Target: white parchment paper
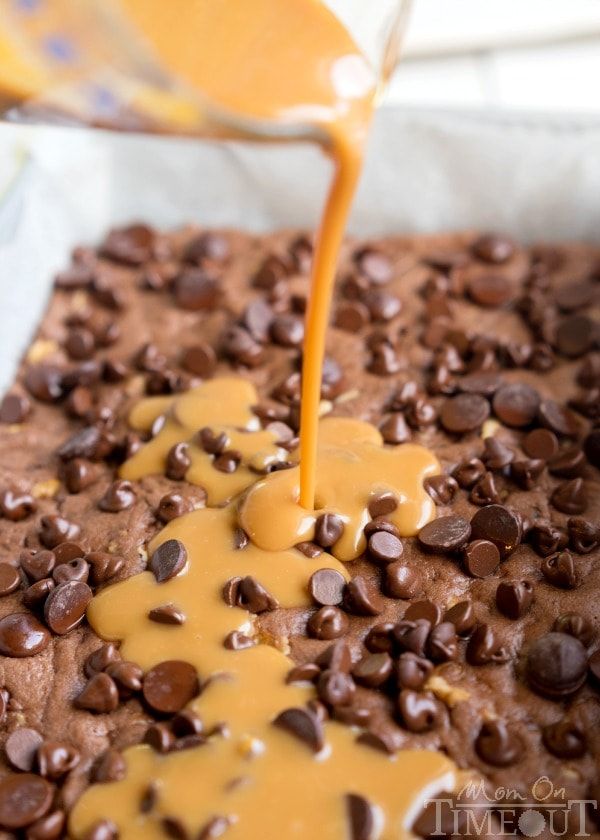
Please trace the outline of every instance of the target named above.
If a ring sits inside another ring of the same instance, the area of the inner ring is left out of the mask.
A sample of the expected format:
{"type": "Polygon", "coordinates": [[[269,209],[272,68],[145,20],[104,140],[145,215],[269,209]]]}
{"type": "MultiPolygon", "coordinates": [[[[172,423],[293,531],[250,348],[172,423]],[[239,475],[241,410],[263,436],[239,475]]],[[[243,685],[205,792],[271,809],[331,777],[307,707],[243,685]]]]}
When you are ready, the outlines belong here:
{"type": "MultiPolygon", "coordinates": [[[[78,242],[96,242],[109,226],[137,219],[168,228],[191,221],[212,226],[238,226],[257,231],[286,226],[315,226],[329,175],[329,165],[317,149],[305,146],[257,146],[120,135],[88,130],[0,125],[0,391],[10,383],[17,363],[44,308],[54,272],[65,264],[70,248],[78,242]]],[[[500,115],[408,112],[385,108],[378,115],[370,143],[367,163],[351,222],[351,230],[362,235],[479,227],[506,231],[522,239],[579,238],[597,242],[600,238],[600,120],[500,115]]]]}

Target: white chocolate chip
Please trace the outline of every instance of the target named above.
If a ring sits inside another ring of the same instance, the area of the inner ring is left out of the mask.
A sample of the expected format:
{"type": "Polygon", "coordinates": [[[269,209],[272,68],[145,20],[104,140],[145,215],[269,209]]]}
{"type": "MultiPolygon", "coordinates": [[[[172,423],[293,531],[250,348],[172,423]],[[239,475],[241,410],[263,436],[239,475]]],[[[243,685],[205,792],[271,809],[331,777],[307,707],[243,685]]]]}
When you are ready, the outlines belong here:
{"type": "Polygon", "coordinates": [[[58,351],[59,347],[56,341],[49,339],[36,339],[28,350],[26,357],[27,361],[34,364],[39,363],[49,356],[58,351]]]}

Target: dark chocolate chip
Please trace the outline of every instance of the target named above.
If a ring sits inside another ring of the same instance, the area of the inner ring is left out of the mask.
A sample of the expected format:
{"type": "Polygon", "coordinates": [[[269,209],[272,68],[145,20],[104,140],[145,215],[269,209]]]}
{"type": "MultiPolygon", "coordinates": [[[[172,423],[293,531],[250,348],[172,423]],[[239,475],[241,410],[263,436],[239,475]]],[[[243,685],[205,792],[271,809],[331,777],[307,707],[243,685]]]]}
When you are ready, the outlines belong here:
{"type": "Polygon", "coordinates": [[[13,613],[0,618],[0,654],[12,658],[22,658],[36,655],[47,647],[50,640],[50,635],[47,629],[30,613],[13,613]]]}
{"type": "Polygon", "coordinates": [[[444,621],[432,628],[427,641],[427,649],[428,657],[434,662],[438,663],[456,659],[458,655],[458,642],[455,625],[449,621],[444,621]]]}
{"type": "Polygon", "coordinates": [[[200,686],[196,669],[187,662],[176,660],[168,660],[157,665],[145,674],[143,682],[143,696],[150,707],[159,713],[173,713],[178,712],[199,694],[200,686]]]}
{"type": "Polygon", "coordinates": [[[362,685],[372,688],[376,688],[381,686],[388,680],[392,673],[393,667],[393,662],[391,656],[386,652],[380,652],[378,653],[371,653],[364,656],[354,666],[352,670],[352,674],[355,680],[362,685]]]}
{"type": "Polygon", "coordinates": [[[26,371],[24,378],[24,385],[32,396],[36,399],[43,402],[57,402],[63,395],[63,375],[60,369],[51,365],[40,364],[29,367],[26,371]]]}
{"type": "Polygon", "coordinates": [[[121,699],[128,699],[132,694],[141,691],[143,671],[137,664],[127,661],[119,660],[109,664],[104,671],[115,683],[121,699]]]}
{"type": "Polygon", "coordinates": [[[585,681],[587,669],[587,653],[585,647],[579,640],[568,634],[559,632],[551,632],[539,638],[531,645],[527,657],[526,672],[531,687],[537,692],[552,699],[561,699],[575,693],[585,681]]]}
{"type": "Polygon", "coordinates": [[[399,560],[403,552],[403,546],[401,540],[394,534],[384,531],[377,531],[368,538],[368,552],[370,559],[379,565],[386,565],[399,560]]]}
{"type": "Polygon", "coordinates": [[[92,771],[92,781],[99,783],[119,781],[126,777],[126,765],[125,760],[119,751],[111,748],[101,755],[92,771]]]}
{"type": "Polygon", "coordinates": [[[471,601],[465,600],[457,603],[447,609],[443,617],[443,622],[451,622],[454,626],[456,633],[462,637],[468,637],[473,630],[476,624],[475,612],[471,601]]]}
{"type": "Polygon", "coordinates": [[[90,578],[93,585],[99,585],[113,578],[124,566],[124,560],[123,556],[111,554],[107,552],[89,552],[84,558],[90,567],[90,578]]]}
{"type": "Polygon", "coordinates": [[[420,657],[425,657],[426,643],[432,626],[430,622],[423,618],[412,620],[403,620],[395,625],[392,632],[394,640],[401,651],[408,651],[413,653],[420,657]]]}
{"type": "Polygon", "coordinates": [[[595,323],[587,315],[569,315],[562,319],[558,325],[555,338],[558,351],[563,355],[571,358],[575,358],[581,356],[591,348],[594,340],[595,330],[595,323]]]}
{"type": "Polygon", "coordinates": [[[174,280],[173,291],[176,303],[181,308],[192,311],[209,310],[215,309],[219,302],[221,295],[221,291],[219,283],[215,278],[208,275],[204,269],[192,268],[184,271],[174,280]]]}
{"type": "Polygon", "coordinates": [[[575,637],[588,648],[595,636],[595,629],[593,624],[590,620],[578,613],[565,613],[557,617],[553,625],[552,630],[558,632],[566,633],[575,637]]]}
{"type": "Polygon", "coordinates": [[[21,582],[21,578],[17,569],[9,563],[0,563],[0,598],[10,594],[20,587],[21,582]]]}
{"type": "Polygon", "coordinates": [[[507,507],[497,504],[493,504],[482,508],[476,512],[471,521],[471,538],[487,540],[495,544],[502,558],[514,550],[521,541],[522,533],[522,524],[520,518],[507,507]]]}
{"type": "Polygon", "coordinates": [[[167,477],[172,480],[179,481],[183,480],[191,464],[191,458],[189,454],[189,445],[184,442],[180,442],[171,447],[167,455],[165,471],[167,477]]]}
{"type": "Polygon", "coordinates": [[[5,776],[0,782],[0,826],[7,830],[20,829],[27,827],[45,815],[50,809],[54,792],[54,788],[49,782],[37,775],[29,773],[5,776]]]}
{"type": "Polygon", "coordinates": [[[485,262],[496,264],[501,264],[507,262],[515,254],[515,244],[509,237],[492,233],[481,235],[473,244],[472,249],[474,255],[485,262]]]}
{"type": "Polygon", "coordinates": [[[344,523],[342,518],[336,514],[326,513],[318,517],[315,524],[315,530],[314,541],[323,548],[328,548],[332,546],[339,540],[343,533],[344,529],[344,523]]]}
{"type": "Polygon", "coordinates": [[[384,590],[385,594],[392,598],[403,599],[413,598],[421,589],[421,579],[419,573],[413,568],[405,565],[401,562],[395,562],[387,565],[384,574],[384,590]]]}
{"type": "Polygon", "coordinates": [[[116,684],[108,674],[101,672],[91,677],[79,695],[75,698],[74,703],[76,707],[91,712],[101,714],[109,713],[115,711],[119,702],[119,696],[116,684]]]}
{"type": "Polygon", "coordinates": [[[162,583],[169,580],[177,575],[185,568],[187,561],[187,551],[183,543],[176,539],[170,539],[160,545],[154,552],[151,557],[148,565],[150,570],[154,575],[158,583],[162,583]]]}
{"type": "Polygon", "coordinates": [[[92,463],[83,458],[74,458],[66,463],[63,470],[63,476],[66,487],[69,493],[75,494],[79,493],[95,481],[97,477],[96,469],[92,463]]]}
{"type": "Polygon", "coordinates": [[[458,483],[454,477],[446,475],[431,476],[425,479],[423,485],[427,492],[436,504],[441,505],[447,505],[451,503],[455,496],[458,489],[458,483]]]}
{"type": "Polygon", "coordinates": [[[243,650],[254,646],[256,643],[255,639],[239,631],[233,631],[225,637],[223,644],[224,647],[229,650],[243,650]]]}
{"type": "Polygon", "coordinates": [[[504,615],[512,620],[516,620],[522,617],[529,609],[533,600],[534,589],[532,583],[528,580],[512,580],[508,581],[501,581],[496,590],[496,604],[499,611],[504,615]]]}
{"type": "Polygon", "coordinates": [[[39,748],[37,752],[37,762],[40,775],[51,780],[57,780],[64,776],[78,765],[81,757],[79,751],[71,745],[60,741],[45,741],[39,748]]]}
{"type": "Polygon", "coordinates": [[[181,366],[187,371],[198,377],[205,379],[209,378],[214,374],[217,363],[216,355],[212,347],[206,343],[198,343],[184,349],[180,361],[181,366]]]}
{"type": "Polygon", "coordinates": [[[596,524],[589,520],[579,517],[570,517],[567,524],[569,544],[573,551],[580,554],[587,554],[595,550],[600,544],[600,524],[596,524]]]}
{"type": "Polygon", "coordinates": [[[497,488],[493,474],[487,471],[475,484],[472,488],[469,495],[469,500],[476,505],[481,506],[498,503],[500,500],[500,495],[497,488]]]}
{"type": "Polygon", "coordinates": [[[362,329],[369,321],[370,313],[368,307],[359,301],[354,301],[342,302],[337,309],[334,322],[335,326],[348,332],[355,333],[362,329]]]}
{"type": "Polygon", "coordinates": [[[481,457],[481,460],[488,470],[497,471],[501,471],[511,463],[514,459],[514,452],[499,439],[492,436],[487,436],[484,441],[484,451],[481,457]]]}
{"type": "Polygon", "coordinates": [[[107,489],[98,503],[98,507],[105,512],[112,512],[114,513],[129,509],[135,504],[136,494],[131,482],[120,479],[113,482],[107,489]]]}
{"type": "Polygon", "coordinates": [[[180,626],[185,623],[185,614],[177,607],[173,604],[167,604],[151,609],[148,614],[148,618],[155,623],[180,626]]]}
{"type": "Polygon", "coordinates": [[[37,503],[32,495],[28,493],[15,491],[8,489],[0,492],[0,515],[14,522],[21,521],[29,516],[37,510],[37,503]]]}
{"type": "Polygon", "coordinates": [[[582,478],[575,478],[557,486],[551,496],[551,502],[556,509],[563,513],[574,515],[578,515],[584,513],[587,507],[587,496],[582,478]]]}
{"type": "Polygon", "coordinates": [[[318,698],[329,707],[346,706],[350,704],[355,694],[355,686],[354,681],[348,673],[338,670],[325,670],[320,674],[317,685],[318,698]]]}
{"type": "Polygon", "coordinates": [[[540,404],[538,411],[540,422],[548,429],[560,436],[575,437],[579,432],[581,424],[575,413],[568,408],[553,400],[543,400],[540,404]]]}
{"type": "Polygon", "coordinates": [[[348,617],[338,607],[332,606],[324,606],[311,616],[307,623],[308,634],[315,639],[328,640],[336,639],[344,635],[348,631],[349,625],[348,617]]]}
{"type": "Polygon", "coordinates": [[[433,626],[440,622],[442,615],[441,607],[428,599],[411,603],[404,613],[404,619],[414,621],[423,619],[426,620],[433,626]]]}
{"type": "Polygon", "coordinates": [[[548,467],[551,474],[559,477],[568,478],[574,478],[580,476],[585,468],[585,458],[584,453],[579,444],[571,447],[561,450],[549,460],[548,467]]]}
{"type": "Polygon", "coordinates": [[[52,549],[61,543],[67,541],[76,540],[80,533],[80,529],[78,525],[59,515],[45,515],[40,519],[39,538],[43,545],[48,549],[52,549]]]}
{"type": "Polygon", "coordinates": [[[493,397],[493,408],[496,415],[504,425],[518,428],[528,426],[533,422],[537,415],[540,402],[539,394],[530,386],[524,383],[513,383],[502,386],[493,397]]]}
{"type": "Polygon", "coordinates": [[[378,615],[383,612],[384,606],[383,600],[379,592],[374,589],[363,576],[358,575],[346,584],[344,596],[344,602],[347,610],[353,614],[358,615],[378,615]]]}
{"type": "Polygon", "coordinates": [[[519,761],[523,752],[521,741],[508,727],[505,722],[498,720],[490,720],[483,723],[475,742],[475,748],[479,756],[487,763],[497,767],[511,766],[519,761]]]}
{"type": "Polygon", "coordinates": [[[480,624],[475,629],[467,645],[466,656],[467,662],[472,665],[501,664],[507,661],[509,657],[506,649],[496,635],[491,625],[487,624],[480,624]]]}
{"type": "Polygon", "coordinates": [[[193,509],[193,503],[178,493],[175,492],[164,495],[160,500],[157,510],[157,517],[162,523],[167,523],[189,512],[193,509]]]}
{"type": "Polygon", "coordinates": [[[92,599],[92,592],[89,586],[84,582],[73,580],[55,587],[49,594],[44,605],[44,617],[49,628],[58,635],[64,635],[76,627],[83,619],[88,605],[92,599]]]}
{"type": "Polygon", "coordinates": [[[324,606],[338,606],[342,601],[346,582],[342,574],[338,570],[324,568],[316,571],[312,574],[308,585],[309,593],[317,605],[324,606]]]}
{"type": "Polygon", "coordinates": [[[580,758],[585,754],[587,747],[585,734],[581,728],[575,723],[565,718],[542,728],[542,734],[543,742],[548,751],[554,755],[562,759],[575,759],[580,758]]]}
{"type": "Polygon", "coordinates": [[[563,551],[547,557],[542,561],[541,570],[545,578],[550,584],[559,588],[568,589],[573,589],[577,587],[578,583],[578,578],[573,558],[569,551],[563,551]]]}
{"type": "Polygon", "coordinates": [[[455,468],[452,474],[458,485],[463,489],[470,489],[485,475],[486,469],[481,460],[477,458],[472,458],[458,464],[455,468]]]}
{"type": "Polygon", "coordinates": [[[256,579],[251,576],[246,576],[239,581],[236,594],[236,606],[245,609],[254,614],[259,614],[263,612],[275,610],[278,606],[278,602],[256,579]]]}
{"type": "Polygon", "coordinates": [[[401,689],[398,700],[398,708],[403,725],[411,732],[420,733],[431,731],[439,724],[441,717],[441,707],[434,695],[428,691],[415,691],[411,689],[401,689]]]}
{"type": "Polygon", "coordinates": [[[419,543],[424,550],[435,553],[447,553],[460,550],[468,541],[471,534],[471,525],[462,517],[455,514],[439,517],[426,525],[419,531],[418,537],[419,543]]]}
{"type": "Polygon", "coordinates": [[[595,466],[596,468],[600,469],[600,429],[593,429],[584,440],[584,449],[585,455],[591,465],[595,466]]]}
{"type": "Polygon", "coordinates": [[[469,294],[473,301],[482,307],[491,308],[496,308],[504,305],[509,302],[513,295],[513,288],[511,283],[507,277],[499,274],[484,274],[473,277],[468,286],[469,294]]]}
{"type": "Polygon", "coordinates": [[[38,749],[43,742],[43,738],[37,730],[25,727],[19,727],[12,732],[6,740],[4,747],[6,756],[12,767],[20,771],[29,772],[34,768],[38,749]]]}
{"type": "Polygon", "coordinates": [[[400,689],[406,688],[414,690],[418,690],[422,688],[433,669],[433,665],[429,660],[419,656],[412,652],[404,652],[399,657],[397,661],[397,682],[400,689]]]}
{"type": "Polygon", "coordinates": [[[323,728],[321,723],[315,714],[306,709],[300,708],[291,708],[283,711],[273,720],[273,724],[289,733],[299,740],[316,753],[320,752],[325,745],[323,728]]]}
{"type": "Polygon", "coordinates": [[[84,673],[89,678],[96,674],[104,671],[110,664],[120,660],[120,655],[116,647],[113,643],[106,643],[91,653],[87,658],[84,665],[84,673]]]}
{"type": "Polygon", "coordinates": [[[14,393],[9,393],[4,396],[0,403],[0,423],[11,424],[19,424],[24,422],[31,412],[31,405],[26,396],[14,393]]]}
{"type": "Polygon", "coordinates": [[[366,798],[361,795],[350,793],[345,796],[347,816],[350,830],[349,835],[350,840],[375,840],[378,834],[376,814],[373,806],[366,798]]]}

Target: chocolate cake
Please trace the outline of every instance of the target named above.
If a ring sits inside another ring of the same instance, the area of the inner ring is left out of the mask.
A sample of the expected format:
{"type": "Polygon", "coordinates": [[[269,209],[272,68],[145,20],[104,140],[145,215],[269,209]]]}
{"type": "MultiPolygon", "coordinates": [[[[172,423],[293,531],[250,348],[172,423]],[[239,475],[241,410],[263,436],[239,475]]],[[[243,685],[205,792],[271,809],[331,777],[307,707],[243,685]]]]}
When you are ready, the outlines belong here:
{"type": "MultiPolygon", "coordinates": [[[[542,776],[574,803],[585,800],[585,831],[599,837],[600,678],[600,249],[578,243],[521,246],[503,235],[468,233],[346,241],[339,271],[322,386],[323,414],[364,419],[378,427],[388,447],[417,442],[436,454],[444,471],[425,480],[438,515],[414,537],[401,538],[388,519],[389,500],[377,499],[365,530],[367,552],[347,565],[350,581],[327,566],[341,524],[333,513],[320,516],[313,539],[296,549],[323,565],[305,580],[314,606],[289,609],[275,605],[258,580],[218,581],[230,603],[256,614],[260,638],[290,652],[289,681],[313,682],[311,714],[355,727],[362,743],[391,754],[403,749],[438,750],[483,781],[490,811],[499,810],[493,794],[501,787],[527,799],[542,776]]],[[[203,748],[191,719],[169,715],[155,694],[176,684],[181,706],[199,690],[195,673],[149,674],[95,634],[84,617],[94,593],[149,567],[158,580],[176,574],[185,561],[175,553],[147,556],[147,544],[166,524],[207,502],[204,488],[186,481],[186,451],[173,447],[166,474],[123,479],[118,470],[161,425],[145,436],[128,425],[130,410],[145,396],[177,395],[213,377],[237,375],[252,381],[261,397],[254,413],[290,453],[297,444],[301,350],[312,239],[297,230],[262,236],[191,228],[168,234],[137,224],[110,232],[98,248],[77,247],[70,266],[58,275],[45,317],[0,408],[0,655],[0,717],[2,724],[0,827],[9,835],[49,840],[67,835],[66,817],[86,786],[123,777],[122,748],[145,740],[158,750],[203,748]]],[[[207,430],[202,445],[225,474],[239,468],[237,454],[220,447],[207,430]]],[[[418,837],[456,835],[449,817],[437,834],[432,809],[426,807],[413,824],[418,837]]],[[[174,626],[183,619],[174,605],[165,605],[150,620],[174,626]]],[[[87,835],[95,840],[115,837],[108,815],[87,835]]],[[[350,808],[353,837],[361,839],[360,802],[350,808]]],[[[174,814],[164,836],[188,836],[174,814]]],[[[238,648],[247,643],[241,632],[227,644],[238,648]]],[[[224,823],[197,836],[216,838],[224,823]]]]}

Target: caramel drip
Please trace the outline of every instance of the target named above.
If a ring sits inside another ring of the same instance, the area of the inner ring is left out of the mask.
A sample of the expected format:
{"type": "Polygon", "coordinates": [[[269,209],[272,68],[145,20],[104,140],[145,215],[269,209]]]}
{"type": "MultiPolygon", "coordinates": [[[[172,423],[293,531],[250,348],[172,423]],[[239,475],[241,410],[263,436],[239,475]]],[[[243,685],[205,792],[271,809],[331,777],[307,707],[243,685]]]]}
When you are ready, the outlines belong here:
{"type": "MultiPolygon", "coordinates": [[[[331,722],[325,726],[326,747],[316,758],[306,746],[270,723],[282,709],[303,704],[312,696],[311,687],[284,683],[291,661],[279,650],[265,643],[237,652],[225,650],[222,639],[236,628],[252,634],[251,615],[226,605],[221,594],[222,583],[232,576],[254,575],[284,607],[308,604],[306,584],[311,572],[326,565],[345,574],[344,567],[331,557],[309,560],[297,551],[266,552],[250,544],[240,551],[233,548],[234,506],[217,510],[198,510],[171,522],[149,546],[150,553],[167,539],[181,539],[188,548],[188,564],[178,576],[160,585],[148,571],[104,590],[93,600],[87,615],[92,626],[103,638],[122,641],[121,654],[148,669],[163,660],[186,658],[209,684],[189,706],[200,714],[207,730],[221,722],[227,723],[227,734],[210,737],[208,745],[160,757],[145,745],[126,750],[127,776],[120,782],[94,786],[83,795],[72,813],[70,828],[75,838],[82,838],[97,820],[109,816],[118,826],[121,840],[164,837],[160,817],[177,815],[193,836],[215,814],[230,816],[234,821],[226,836],[248,840],[275,840],[292,836],[336,840],[349,836],[343,795],[354,791],[363,795],[381,810],[382,838],[409,838],[406,827],[425,797],[454,783],[453,765],[444,755],[425,751],[404,751],[392,758],[355,742],[354,731],[331,722]],[[187,617],[184,625],[167,627],[149,621],[148,611],[167,602],[177,605],[187,617]],[[157,785],[157,807],[149,814],[140,814],[139,804],[150,783],[157,785]]],[[[268,640],[285,648],[286,639],[268,640]]]]}
{"type": "Polygon", "coordinates": [[[395,524],[402,536],[412,536],[435,516],[435,505],[423,487],[424,478],[440,472],[440,465],[432,452],[418,445],[406,444],[393,448],[384,447],[380,433],[370,424],[347,418],[326,418],[320,422],[316,490],[316,510],[308,511],[298,504],[300,489],[300,471],[297,467],[271,474],[260,480],[251,488],[241,506],[240,515],[241,524],[256,545],[268,551],[281,550],[313,538],[317,516],[322,512],[337,513],[344,522],[344,532],[332,548],[333,555],[344,562],[359,556],[365,549],[364,527],[370,518],[369,503],[383,495],[392,494],[397,503],[397,508],[385,516],[395,524]],[[277,516],[267,516],[264,512],[277,509],[277,516]]]}
{"type": "Polygon", "coordinates": [[[268,430],[261,430],[259,420],[250,409],[259,401],[254,386],[245,380],[224,377],[207,382],[178,397],[156,397],[143,400],[134,407],[129,418],[132,428],[148,432],[159,417],[164,416],[164,424],[158,433],[123,465],[120,472],[123,478],[134,480],[150,474],[165,473],[168,452],[175,444],[185,442],[189,444],[188,452],[191,462],[185,476],[189,482],[203,487],[207,494],[207,505],[214,506],[225,503],[240,493],[255,481],[258,473],[263,472],[274,463],[286,460],[288,452],[275,444],[276,435],[268,430]],[[223,432],[227,440],[226,449],[240,452],[241,462],[233,473],[222,472],[214,466],[214,456],[204,451],[199,442],[198,433],[201,428],[209,428],[216,437],[223,432]]]}

